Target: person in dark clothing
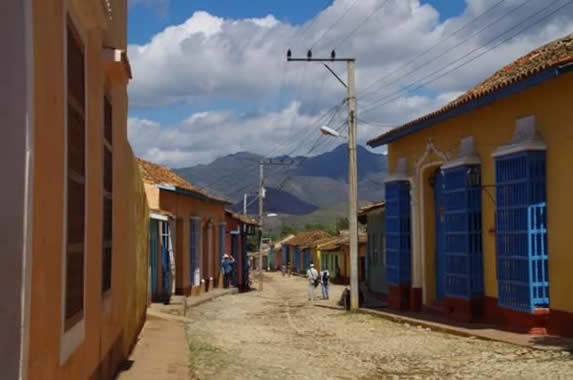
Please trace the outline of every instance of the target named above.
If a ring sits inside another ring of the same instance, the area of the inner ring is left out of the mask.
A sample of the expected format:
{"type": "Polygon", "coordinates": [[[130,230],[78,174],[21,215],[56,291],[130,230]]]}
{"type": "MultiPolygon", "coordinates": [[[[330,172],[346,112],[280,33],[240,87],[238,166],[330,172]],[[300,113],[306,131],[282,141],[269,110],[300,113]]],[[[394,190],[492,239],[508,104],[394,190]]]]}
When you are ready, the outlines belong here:
{"type": "Polygon", "coordinates": [[[227,254],[225,254],[221,263],[222,270],[224,275],[223,280],[224,288],[229,288],[227,287],[232,286],[231,281],[232,277],[233,265],[235,262],[234,258],[230,256],[227,254]]]}
{"type": "Polygon", "coordinates": [[[329,282],[330,276],[329,272],[327,268],[325,268],[321,273],[322,296],[323,299],[328,300],[329,298],[329,282]]]}

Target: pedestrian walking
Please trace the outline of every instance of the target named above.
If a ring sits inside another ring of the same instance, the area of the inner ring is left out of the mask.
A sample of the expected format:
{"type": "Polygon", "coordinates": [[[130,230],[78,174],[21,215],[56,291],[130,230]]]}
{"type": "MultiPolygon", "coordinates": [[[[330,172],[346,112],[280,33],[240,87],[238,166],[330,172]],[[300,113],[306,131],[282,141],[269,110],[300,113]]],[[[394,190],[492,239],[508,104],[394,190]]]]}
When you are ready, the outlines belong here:
{"type": "Polygon", "coordinates": [[[232,286],[231,281],[232,277],[233,265],[235,261],[233,257],[227,254],[225,254],[221,263],[222,270],[224,275],[223,282],[224,288],[228,288],[228,287],[232,286]]]}
{"type": "Polygon", "coordinates": [[[314,301],[315,295],[315,289],[318,285],[320,282],[319,274],[312,263],[311,263],[308,270],[307,271],[307,277],[309,282],[308,289],[308,297],[309,301],[314,301]]]}
{"type": "Polygon", "coordinates": [[[328,300],[329,298],[329,279],[330,277],[329,272],[327,268],[324,268],[322,272],[320,277],[321,281],[322,295],[322,299],[328,300]]]}

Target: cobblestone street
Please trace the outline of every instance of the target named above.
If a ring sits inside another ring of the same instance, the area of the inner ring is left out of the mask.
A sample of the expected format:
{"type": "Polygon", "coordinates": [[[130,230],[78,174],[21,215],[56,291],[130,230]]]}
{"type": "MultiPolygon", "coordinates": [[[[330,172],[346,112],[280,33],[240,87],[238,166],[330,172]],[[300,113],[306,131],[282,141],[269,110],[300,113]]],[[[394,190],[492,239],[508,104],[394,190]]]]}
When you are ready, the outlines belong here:
{"type": "MultiPolygon", "coordinates": [[[[394,379],[463,378],[533,379],[542,378],[560,379],[573,378],[573,358],[568,352],[534,350],[505,344],[447,335],[419,327],[395,323],[376,317],[313,306],[306,300],[306,280],[296,277],[284,278],[279,274],[268,274],[265,278],[264,291],[222,297],[189,310],[186,329],[190,353],[191,377],[199,379],[394,379]]],[[[335,287],[332,296],[339,298],[342,287],[335,287]]]]}

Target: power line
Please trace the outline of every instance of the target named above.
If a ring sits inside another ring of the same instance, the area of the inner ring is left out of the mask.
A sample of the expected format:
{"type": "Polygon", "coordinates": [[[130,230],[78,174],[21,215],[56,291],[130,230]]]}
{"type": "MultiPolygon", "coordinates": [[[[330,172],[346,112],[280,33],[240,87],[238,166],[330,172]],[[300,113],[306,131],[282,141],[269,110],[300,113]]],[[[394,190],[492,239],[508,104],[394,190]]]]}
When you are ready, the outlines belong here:
{"type": "MultiPolygon", "coordinates": [[[[533,0],[527,0],[516,7],[509,10],[499,17],[488,23],[485,26],[471,34],[453,46],[448,48],[448,50],[452,50],[456,48],[461,46],[474,37],[479,34],[486,30],[493,25],[499,22],[503,19],[508,15],[515,12],[526,5],[533,0]]],[[[388,86],[397,83],[401,80],[407,77],[411,74],[417,73],[420,69],[426,67],[431,63],[435,62],[437,59],[441,58],[441,55],[437,55],[433,57],[420,63],[404,74],[390,81],[378,80],[381,86],[384,85],[388,86]]],[[[365,95],[362,96],[364,99],[365,95]]],[[[448,65],[449,63],[445,64],[448,65]]]]}
{"type": "Polygon", "coordinates": [[[392,76],[396,73],[402,71],[411,64],[416,62],[416,60],[424,56],[446,41],[458,34],[460,32],[464,30],[472,24],[495,9],[507,0],[499,0],[498,2],[484,11],[467,23],[463,25],[459,28],[450,34],[444,39],[439,40],[439,41],[421,53],[416,55],[405,63],[401,63],[399,67],[388,74],[386,74],[363,89],[361,97],[363,97],[367,95],[370,88],[377,83],[392,76]]]}
{"type": "Polygon", "coordinates": [[[366,25],[371,18],[385,6],[388,1],[389,0],[383,0],[383,2],[376,8],[365,18],[360,22],[358,24],[349,34],[336,44],[332,44],[336,47],[340,46],[342,43],[346,41],[352,36],[361,28],[366,25]]]}
{"type": "Polygon", "coordinates": [[[311,44],[310,49],[312,49],[319,41],[323,39],[332,28],[346,16],[352,7],[358,3],[358,0],[356,0],[348,6],[336,20],[327,27],[326,31],[325,31],[321,34],[319,38],[318,38],[311,44]]]}
{"type": "MultiPolygon", "coordinates": [[[[476,59],[493,50],[502,44],[510,40],[524,31],[538,24],[567,6],[572,5],[570,0],[553,11],[534,22],[527,25],[508,37],[499,42],[476,56],[444,72],[438,76],[420,83],[419,85],[415,86],[417,82],[414,82],[409,85],[403,90],[397,91],[370,104],[366,109],[362,111],[363,114],[370,112],[375,108],[393,102],[401,97],[402,92],[410,92],[421,88],[428,84],[437,80],[452,72],[456,71],[462,67],[476,60],[476,59]],[[398,97],[391,97],[394,95],[398,95],[398,97]]],[[[538,15],[549,9],[549,7],[544,6],[543,10],[537,12],[533,15],[529,16],[526,20],[515,25],[505,32],[491,40],[483,46],[482,46],[471,51],[464,56],[450,63],[450,64],[458,62],[475,52],[480,50],[508,32],[525,23],[530,21],[531,17],[538,15]]],[[[436,74],[448,68],[448,65],[440,69],[433,72],[428,75],[429,76],[436,74]]]]}

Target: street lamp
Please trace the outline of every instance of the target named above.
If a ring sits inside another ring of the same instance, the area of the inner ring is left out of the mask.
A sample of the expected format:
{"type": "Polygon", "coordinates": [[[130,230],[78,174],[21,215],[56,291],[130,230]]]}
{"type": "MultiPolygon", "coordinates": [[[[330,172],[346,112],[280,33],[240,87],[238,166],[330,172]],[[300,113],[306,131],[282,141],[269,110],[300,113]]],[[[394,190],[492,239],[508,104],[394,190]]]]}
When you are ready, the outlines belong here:
{"type": "Polygon", "coordinates": [[[339,137],[341,136],[339,132],[327,126],[322,126],[320,129],[321,133],[325,135],[335,137],[339,137]]]}

